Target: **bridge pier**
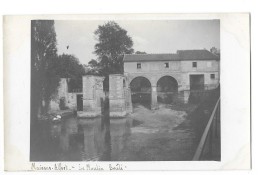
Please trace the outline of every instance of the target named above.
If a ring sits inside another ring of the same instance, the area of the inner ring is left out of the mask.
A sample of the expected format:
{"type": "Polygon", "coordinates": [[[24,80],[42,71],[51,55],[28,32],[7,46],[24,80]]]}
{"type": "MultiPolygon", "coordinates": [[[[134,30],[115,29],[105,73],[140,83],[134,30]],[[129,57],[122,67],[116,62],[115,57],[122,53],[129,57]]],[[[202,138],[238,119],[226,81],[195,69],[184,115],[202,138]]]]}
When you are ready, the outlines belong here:
{"type": "Polygon", "coordinates": [[[154,110],[158,109],[157,94],[157,86],[152,86],[152,87],[151,91],[152,89],[151,94],[151,109],[154,110]]]}
{"type": "Polygon", "coordinates": [[[181,102],[185,104],[187,104],[189,102],[190,90],[181,90],[183,91],[179,91],[178,94],[179,97],[178,97],[181,102]]]}
{"type": "Polygon", "coordinates": [[[110,117],[124,117],[126,114],[126,106],[125,91],[124,87],[125,81],[125,79],[123,75],[119,74],[112,74],[110,75],[109,76],[109,105],[110,117]]]}
{"type": "Polygon", "coordinates": [[[184,94],[183,97],[184,95],[183,99],[185,100],[183,100],[185,104],[188,103],[190,94],[190,92],[191,91],[187,90],[183,92],[185,93],[184,94]]]}
{"type": "Polygon", "coordinates": [[[82,77],[83,85],[83,111],[78,112],[78,116],[81,117],[93,117],[100,116],[101,114],[101,98],[105,99],[104,98],[103,89],[103,83],[104,77],[102,77],[86,75],[82,77]]]}

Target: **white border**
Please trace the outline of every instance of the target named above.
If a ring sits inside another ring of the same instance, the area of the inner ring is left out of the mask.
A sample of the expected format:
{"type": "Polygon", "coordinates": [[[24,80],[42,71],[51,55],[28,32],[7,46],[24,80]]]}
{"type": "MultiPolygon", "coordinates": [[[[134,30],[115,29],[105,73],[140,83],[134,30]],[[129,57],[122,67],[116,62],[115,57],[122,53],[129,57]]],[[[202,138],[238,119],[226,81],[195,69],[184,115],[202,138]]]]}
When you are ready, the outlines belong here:
{"type": "MultiPolygon", "coordinates": [[[[206,170],[229,169],[246,169],[250,168],[250,54],[249,21],[249,14],[171,14],[119,15],[81,15],[39,16],[9,16],[4,19],[4,30],[5,70],[5,131],[6,159],[6,169],[13,170],[30,170],[31,166],[29,162],[29,134],[30,112],[29,113],[30,97],[30,19],[37,19],[74,20],[142,20],[156,19],[160,20],[167,19],[177,20],[190,19],[220,19],[221,23],[221,112],[222,156],[222,162],[181,162],[177,161],[171,162],[124,162],[125,170],[206,170]]],[[[105,161],[100,163],[104,168],[108,167],[105,161]]]]}

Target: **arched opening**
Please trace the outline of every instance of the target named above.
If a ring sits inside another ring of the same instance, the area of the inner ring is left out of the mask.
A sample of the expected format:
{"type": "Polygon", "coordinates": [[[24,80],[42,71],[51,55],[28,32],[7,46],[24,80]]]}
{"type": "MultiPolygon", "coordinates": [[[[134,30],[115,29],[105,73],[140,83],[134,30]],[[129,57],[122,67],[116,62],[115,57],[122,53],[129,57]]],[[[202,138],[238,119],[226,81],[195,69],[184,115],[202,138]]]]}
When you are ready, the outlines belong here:
{"type": "Polygon", "coordinates": [[[178,96],[178,83],[176,79],[170,76],[164,76],[160,78],[157,83],[157,101],[160,103],[165,103],[167,104],[172,103],[177,100],[178,96]]]}
{"type": "Polygon", "coordinates": [[[131,95],[133,106],[140,104],[150,109],[151,107],[151,84],[149,80],[147,78],[143,77],[137,77],[133,79],[130,84],[131,94],[131,95]]]}

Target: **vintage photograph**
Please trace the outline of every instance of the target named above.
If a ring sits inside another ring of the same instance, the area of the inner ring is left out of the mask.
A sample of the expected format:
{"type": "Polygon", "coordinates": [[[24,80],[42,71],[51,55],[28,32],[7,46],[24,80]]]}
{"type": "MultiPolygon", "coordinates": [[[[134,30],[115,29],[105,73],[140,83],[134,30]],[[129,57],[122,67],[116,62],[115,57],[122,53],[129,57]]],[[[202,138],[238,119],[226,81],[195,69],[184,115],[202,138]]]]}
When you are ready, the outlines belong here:
{"type": "Polygon", "coordinates": [[[220,79],[221,75],[220,68],[221,55],[220,44],[220,19],[213,19],[193,20],[188,20],[31,20],[31,66],[30,131],[30,162],[65,161],[221,161],[221,152],[220,79]]]}

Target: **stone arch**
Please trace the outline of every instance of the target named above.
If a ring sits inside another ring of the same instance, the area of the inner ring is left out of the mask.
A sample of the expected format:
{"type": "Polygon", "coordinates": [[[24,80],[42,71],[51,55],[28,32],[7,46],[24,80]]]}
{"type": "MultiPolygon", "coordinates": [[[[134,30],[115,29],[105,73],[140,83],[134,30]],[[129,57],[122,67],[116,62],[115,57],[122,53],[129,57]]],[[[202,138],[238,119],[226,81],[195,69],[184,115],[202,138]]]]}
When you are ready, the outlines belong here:
{"type": "Polygon", "coordinates": [[[181,85],[181,78],[179,74],[169,74],[165,73],[167,74],[163,73],[164,74],[161,74],[158,76],[157,77],[155,84],[156,82],[156,87],[158,82],[161,78],[166,77],[170,77],[174,79],[175,79],[178,84],[178,86],[181,85]]]}
{"type": "MultiPolygon", "coordinates": [[[[161,90],[166,91],[167,91],[167,87],[170,91],[174,90],[178,90],[178,86],[179,84],[176,78],[172,76],[168,75],[163,75],[165,76],[161,76],[157,81],[156,85],[157,87],[157,92],[158,90],[158,85],[164,85],[164,83],[166,83],[165,85],[167,85],[168,83],[169,86],[163,87],[165,88],[161,90]],[[171,84],[173,86],[170,86],[171,84]]],[[[160,92],[160,89],[159,90],[160,92]]]]}
{"type": "Polygon", "coordinates": [[[148,108],[151,108],[151,102],[152,86],[151,81],[147,78],[143,76],[137,76],[132,79],[131,80],[129,84],[131,91],[131,95],[132,103],[135,104],[140,104],[148,108]]]}
{"type": "Polygon", "coordinates": [[[165,75],[161,77],[160,77],[157,82],[156,86],[157,92],[157,101],[163,103],[171,103],[177,100],[178,96],[178,81],[173,76],[165,75]]]}
{"type": "Polygon", "coordinates": [[[127,78],[127,82],[129,83],[127,83],[129,86],[130,87],[131,82],[135,79],[139,77],[142,77],[148,79],[146,80],[150,80],[149,81],[152,86],[152,82],[153,83],[150,77],[145,74],[141,74],[137,75],[132,75],[128,76],[130,75],[126,76],[127,78]]]}

